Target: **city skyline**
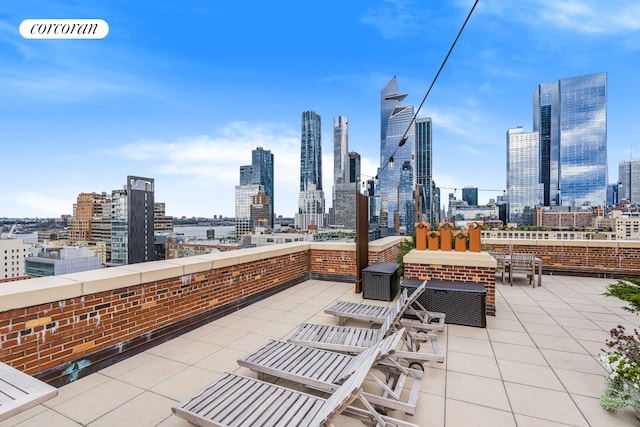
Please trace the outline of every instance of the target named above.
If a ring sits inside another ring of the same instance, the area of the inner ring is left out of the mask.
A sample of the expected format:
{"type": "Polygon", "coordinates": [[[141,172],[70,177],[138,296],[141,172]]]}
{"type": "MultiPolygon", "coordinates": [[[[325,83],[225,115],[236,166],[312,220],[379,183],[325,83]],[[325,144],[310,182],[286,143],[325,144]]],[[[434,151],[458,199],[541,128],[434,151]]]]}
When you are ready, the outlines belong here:
{"type": "MultiPolygon", "coordinates": [[[[70,214],[78,194],[120,187],[123,175],[154,177],[156,198],[166,202],[167,216],[233,216],[239,166],[247,164],[247,154],[260,145],[274,154],[274,214],[292,217],[297,210],[298,193],[300,112],[311,110],[326,118],[321,131],[330,136],[333,116],[349,116],[349,150],[360,154],[362,181],[375,175],[380,162],[380,90],[396,75],[407,105],[418,106],[473,2],[462,0],[429,6],[417,1],[327,2],[318,5],[252,4],[185,5],[160,0],[154,9],[118,1],[77,4],[65,1],[8,3],[0,15],[0,142],[2,150],[0,217],[57,217],[70,214]],[[27,18],[103,18],[109,25],[109,34],[102,40],[28,40],[19,35],[19,24],[27,18]]],[[[418,117],[432,117],[433,147],[433,177],[443,196],[455,190],[459,200],[463,186],[478,187],[480,204],[501,194],[506,187],[505,132],[520,125],[531,132],[531,97],[537,84],[607,71],[608,183],[617,182],[618,162],[633,159],[640,127],[635,100],[640,97],[640,78],[635,71],[640,64],[640,7],[633,1],[602,2],[582,0],[573,2],[481,0],[418,117]]],[[[323,139],[323,182],[328,190],[333,180],[331,138],[323,139]]]]}

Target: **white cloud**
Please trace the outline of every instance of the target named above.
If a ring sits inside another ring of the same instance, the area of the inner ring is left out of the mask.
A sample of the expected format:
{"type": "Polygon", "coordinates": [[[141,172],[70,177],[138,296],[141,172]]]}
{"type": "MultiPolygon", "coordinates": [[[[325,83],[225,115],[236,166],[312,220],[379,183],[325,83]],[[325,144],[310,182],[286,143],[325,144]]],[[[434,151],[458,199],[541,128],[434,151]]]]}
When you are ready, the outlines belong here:
{"type": "Polygon", "coordinates": [[[111,154],[145,166],[156,181],[156,200],[167,202],[167,210],[170,215],[209,216],[215,213],[233,216],[235,212],[235,186],[239,184],[239,166],[251,164],[251,152],[258,147],[271,151],[274,156],[275,213],[291,217],[297,208],[297,199],[299,188],[299,135],[292,129],[278,124],[251,124],[247,122],[232,122],[213,135],[188,136],[171,141],[153,141],[145,140],[119,147],[111,154]]]}
{"type": "MultiPolygon", "coordinates": [[[[640,4],[635,0],[621,0],[610,2],[599,0],[570,0],[566,1],[550,0],[524,0],[517,2],[510,0],[485,0],[479,3],[478,12],[493,15],[509,21],[542,28],[546,27],[550,24],[557,28],[582,33],[619,35],[640,30],[640,4]]],[[[472,1],[466,0],[457,3],[462,8],[469,8],[472,1]]]]}

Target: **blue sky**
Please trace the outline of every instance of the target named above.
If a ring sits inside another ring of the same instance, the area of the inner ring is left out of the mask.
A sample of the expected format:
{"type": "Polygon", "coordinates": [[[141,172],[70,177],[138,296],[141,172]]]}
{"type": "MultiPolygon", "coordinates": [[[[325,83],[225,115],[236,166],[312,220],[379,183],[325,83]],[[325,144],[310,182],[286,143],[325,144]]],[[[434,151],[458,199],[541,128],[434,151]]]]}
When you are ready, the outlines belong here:
{"type": "MultiPolygon", "coordinates": [[[[297,208],[301,112],[312,109],[322,116],[324,187],[329,199],[332,179],[332,120],[337,114],[350,117],[349,149],[362,154],[364,175],[374,175],[379,159],[380,91],[395,74],[401,91],[409,94],[404,103],[418,106],[474,1],[464,0],[442,2],[413,0],[230,2],[206,1],[4,1],[0,14],[0,217],[54,217],[72,213],[72,205],[80,192],[99,192],[122,188],[128,174],[156,178],[156,200],[166,202],[169,216],[234,216],[234,188],[239,182],[239,166],[251,163],[251,150],[261,145],[275,156],[275,213],[291,217],[297,208]],[[22,20],[35,18],[96,18],[109,22],[109,36],[100,40],[25,40],[17,31],[22,20]]],[[[505,186],[506,130],[521,125],[532,131],[532,93],[538,83],[598,72],[608,72],[608,157],[610,182],[617,181],[617,164],[640,150],[640,4],[635,0],[518,0],[481,0],[419,116],[433,117],[434,175],[437,185],[452,188],[477,185],[481,203],[501,193],[505,186]]]]}

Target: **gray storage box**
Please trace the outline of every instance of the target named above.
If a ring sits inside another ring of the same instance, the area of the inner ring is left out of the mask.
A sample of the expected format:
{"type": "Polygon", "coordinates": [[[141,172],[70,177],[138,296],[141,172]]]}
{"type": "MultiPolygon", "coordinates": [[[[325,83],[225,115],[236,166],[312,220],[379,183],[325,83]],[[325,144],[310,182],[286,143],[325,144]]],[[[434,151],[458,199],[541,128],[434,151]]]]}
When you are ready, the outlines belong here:
{"type": "MultiPolygon", "coordinates": [[[[470,326],[482,327],[486,327],[486,290],[483,285],[476,283],[441,281],[437,280],[427,281],[426,290],[417,300],[429,311],[441,312],[446,314],[445,321],[447,323],[470,326]]],[[[422,283],[422,280],[416,279],[404,279],[402,285],[403,288],[407,288],[409,294],[418,286],[422,283]]]]}
{"type": "Polygon", "coordinates": [[[397,271],[400,266],[396,263],[376,263],[362,270],[363,278],[363,298],[388,301],[393,301],[399,290],[399,284],[397,275],[397,271]]]}

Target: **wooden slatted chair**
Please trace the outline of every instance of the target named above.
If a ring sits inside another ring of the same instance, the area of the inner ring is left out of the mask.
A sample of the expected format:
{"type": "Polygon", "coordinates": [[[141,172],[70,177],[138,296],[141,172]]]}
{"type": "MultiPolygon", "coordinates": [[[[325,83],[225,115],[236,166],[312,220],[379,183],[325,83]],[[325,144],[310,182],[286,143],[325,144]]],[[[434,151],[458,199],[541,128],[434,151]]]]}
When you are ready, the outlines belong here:
{"type": "MultiPolygon", "coordinates": [[[[352,353],[359,353],[378,343],[390,334],[403,328],[402,315],[405,309],[400,304],[400,298],[396,303],[396,309],[389,313],[381,327],[377,329],[352,327],[337,325],[330,325],[303,323],[298,327],[287,341],[298,344],[333,351],[352,353]]],[[[420,330],[413,332],[405,330],[402,343],[402,348],[397,348],[395,354],[398,358],[405,359],[409,364],[429,361],[444,362],[444,357],[440,352],[436,335],[420,330]],[[433,353],[428,353],[419,352],[421,342],[430,342],[433,353]]]]}
{"type": "Polygon", "coordinates": [[[10,366],[0,362],[0,421],[4,420],[54,397],[58,395],[58,390],[54,387],[16,369],[10,366]]]}
{"type": "MultiPolygon", "coordinates": [[[[263,380],[273,377],[286,379],[311,388],[327,392],[333,392],[360,366],[362,358],[366,356],[366,351],[355,356],[274,340],[270,340],[261,347],[238,360],[238,364],[257,373],[257,378],[263,380]]],[[[380,355],[374,366],[376,372],[370,371],[368,377],[379,386],[380,392],[375,394],[364,392],[365,398],[372,404],[388,409],[399,410],[411,415],[415,414],[415,410],[423,376],[423,371],[404,367],[395,360],[393,354],[401,339],[404,331],[398,331],[383,340],[380,344],[380,355]],[[405,385],[410,387],[404,395],[405,385]],[[384,373],[384,380],[380,378],[380,373],[384,373]]]]}
{"type": "Polygon", "coordinates": [[[329,426],[341,413],[353,417],[372,425],[394,425],[404,427],[417,427],[414,424],[384,416],[376,412],[372,405],[362,396],[362,385],[368,373],[379,354],[379,347],[372,347],[360,361],[360,365],[351,376],[326,399],[251,378],[229,373],[225,373],[197,393],[172,408],[174,414],[197,426],[306,426],[329,426]],[[348,407],[356,400],[360,401],[365,409],[348,407]]]}
{"type": "MultiPolygon", "coordinates": [[[[411,314],[418,318],[419,322],[413,322],[406,320],[402,322],[405,327],[424,330],[444,331],[445,313],[428,311],[418,302],[418,298],[425,292],[427,282],[423,280],[423,283],[412,292],[408,297],[406,288],[401,292],[399,298],[401,309],[406,313],[411,314]],[[436,325],[432,322],[437,321],[436,325]]],[[[386,318],[397,307],[344,301],[338,301],[328,308],[324,310],[325,313],[336,316],[340,325],[344,325],[346,321],[350,319],[373,323],[374,324],[382,324],[386,318]]]]}
{"type": "Polygon", "coordinates": [[[507,255],[503,252],[494,251],[490,251],[489,253],[496,261],[496,272],[501,275],[501,280],[504,285],[505,279],[505,273],[508,269],[507,255]]]}
{"type": "Polygon", "coordinates": [[[535,286],[534,281],[536,270],[535,256],[533,254],[521,253],[515,253],[510,256],[509,267],[509,280],[511,287],[513,284],[513,273],[524,273],[529,281],[529,285],[535,286]]]}

